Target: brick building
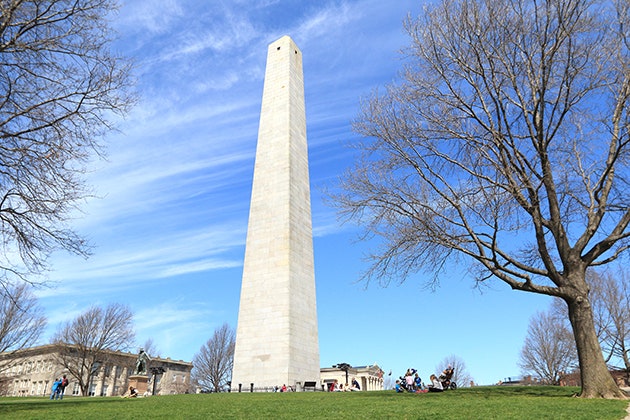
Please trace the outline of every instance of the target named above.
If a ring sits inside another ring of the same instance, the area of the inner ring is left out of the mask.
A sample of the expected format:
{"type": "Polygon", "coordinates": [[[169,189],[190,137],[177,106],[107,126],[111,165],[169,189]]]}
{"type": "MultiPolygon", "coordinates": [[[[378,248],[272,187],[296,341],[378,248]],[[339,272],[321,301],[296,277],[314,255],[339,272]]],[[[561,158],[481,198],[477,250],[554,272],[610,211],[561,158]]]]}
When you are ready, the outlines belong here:
{"type": "MultiPolygon", "coordinates": [[[[561,385],[572,386],[581,386],[581,379],[579,371],[572,373],[561,375],[560,381],[561,385]]],[[[627,387],[630,382],[628,381],[629,373],[624,370],[610,370],[611,375],[619,387],[627,387]]]]}

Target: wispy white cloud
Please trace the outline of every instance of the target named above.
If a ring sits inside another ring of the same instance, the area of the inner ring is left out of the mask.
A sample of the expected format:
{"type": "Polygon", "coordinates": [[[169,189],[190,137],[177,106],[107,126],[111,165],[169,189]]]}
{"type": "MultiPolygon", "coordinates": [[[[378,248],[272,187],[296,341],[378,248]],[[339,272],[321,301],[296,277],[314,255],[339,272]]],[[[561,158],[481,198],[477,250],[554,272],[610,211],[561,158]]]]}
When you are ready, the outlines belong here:
{"type": "Polygon", "coordinates": [[[192,81],[195,90],[199,93],[210,91],[224,91],[228,90],[237,84],[241,79],[241,74],[235,71],[228,71],[227,73],[218,75],[218,76],[211,79],[200,80],[196,81],[192,81]]]}
{"type": "Polygon", "coordinates": [[[308,40],[325,36],[329,37],[340,31],[346,25],[352,21],[358,19],[360,15],[359,10],[345,2],[339,4],[331,3],[320,9],[315,10],[313,14],[306,15],[300,23],[293,30],[294,36],[304,40],[308,40]]]}
{"type": "Polygon", "coordinates": [[[145,330],[161,330],[166,327],[179,328],[193,324],[205,324],[204,319],[212,315],[214,311],[206,306],[195,305],[177,298],[176,300],[168,300],[149,307],[146,307],[135,312],[134,317],[139,325],[141,334],[145,330]]]}
{"type": "Polygon", "coordinates": [[[186,301],[182,299],[169,299],[138,311],[133,315],[137,329],[137,336],[139,343],[151,337],[156,342],[161,357],[169,356],[175,358],[181,358],[187,361],[191,361],[193,356],[206,341],[211,337],[214,330],[224,322],[225,314],[220,311],[216,311],[201,303],[186,301]],[[197,332],[194,336],[191,331],[197,332]],[[181,350],[186,347],[186,351],[181,350]]]}
{"type": "MultiPolygon", "coordinates": [[[[194,231],[181,231],[164,235],[158,230],[149,235],[136,235],[126,239],[119,235],[118,240],[100,249],[88,260],[66,255],[57,258],[54,271],[50,273],[51,287],[40,288],[36,294],[52,307],[63,307],[62,302],[76,302],[78,306],[68,305],[67,314],[60,315],[49,321],[51,324],[66,320],[72,315],[76,316],[83,308],[80,302],[89,302],[93,304],[107,304],[112,297],[129,295],[139,287],[148,287],[156,291],[171,287],[163,283],[166,279],[178,277],[183,278],[188,275],[240,267],[242,263],[245,235],[245,227],[222,224],[218,226],[197,227],[194,231]]],[[[213,283],[219,284],[209,278],[206,286],[213,283]]]]}
{"type": "Polygon", "coordinates": [[[159,34],[168,33],[171,29],[172,23],[184,15],[184,11],[179,0],[126,0],[123,5],[124,10],[113,23],[121,31],[137,33],[141,33],[148,32],[154,34],[159,34]]]}

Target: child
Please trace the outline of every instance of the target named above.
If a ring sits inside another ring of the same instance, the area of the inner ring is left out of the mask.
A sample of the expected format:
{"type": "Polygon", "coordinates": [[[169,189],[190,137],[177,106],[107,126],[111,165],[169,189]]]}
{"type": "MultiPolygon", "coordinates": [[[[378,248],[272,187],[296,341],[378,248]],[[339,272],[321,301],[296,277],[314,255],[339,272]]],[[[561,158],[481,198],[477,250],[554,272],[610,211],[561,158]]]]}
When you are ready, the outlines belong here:
{"type": "Polygon", "coordinates": [[[415,373],[414,382],[414,386],[416,391],[421,391],[424,389],[421,379],[417,373],[415,373]]]}
{"type": "Polygon", "coordinates": [[[55,399],[59,399],[60,388],[62,380],[56,378],[52,386],[52,390],[50,398],[51,400],[55,399]]]}
{"type": "Polygon", "coordinates": [[[404,389],[400,382],[400,380],[396,380],[395,389],[397,393],[400,393],[404,392],[404,389]]]}

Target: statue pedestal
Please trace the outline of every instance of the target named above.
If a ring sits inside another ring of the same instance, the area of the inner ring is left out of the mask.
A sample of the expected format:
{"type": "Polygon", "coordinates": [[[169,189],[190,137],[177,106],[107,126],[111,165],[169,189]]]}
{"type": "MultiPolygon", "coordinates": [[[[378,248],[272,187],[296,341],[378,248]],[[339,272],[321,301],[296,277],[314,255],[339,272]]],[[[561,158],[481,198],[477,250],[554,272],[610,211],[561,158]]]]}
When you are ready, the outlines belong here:
{"type": "Polygon", "coordinates": [[[143,396],[148,389],[148,376],[135,374],[129,377],[129,386],[133,387],[137,390],[138,396],[143,396]]]}

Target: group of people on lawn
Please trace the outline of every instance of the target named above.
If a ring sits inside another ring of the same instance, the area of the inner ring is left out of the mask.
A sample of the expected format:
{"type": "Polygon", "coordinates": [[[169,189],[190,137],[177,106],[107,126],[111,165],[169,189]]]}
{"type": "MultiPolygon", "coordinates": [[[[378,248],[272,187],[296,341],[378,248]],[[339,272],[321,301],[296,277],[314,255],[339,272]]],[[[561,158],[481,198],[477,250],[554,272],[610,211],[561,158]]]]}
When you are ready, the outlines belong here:
{"type": "MultiPolygon", "coordinates": [[[[67,386],[69,382],[65,374],[61,378],[57,378],[53,383],[52,387],[52,391],[50,397],[51,400],[63,399],[64,393],[67,386]]],[[[137,390],[133,386],[129,386],[129,392],[122,396],[125,398],[136,398],[138,395],[137,390]]]]}
{"type": "MultiPolygon", "coordinates": [[[[444,386],[438,377],[434,374],[430,374],[430,384],[426,386],[419,376],[416,369],[409,368],[403,377],[396,381],[394,389],[395,389],[397,393],[408,392],[420,393],[433,392],[444,392],[444,386]]],[[[450,366],[441,373],[445,375],[449,373],[452,375],[452,369],[450,366]]]]}
{"type": "Polygon", "coordinates": [[[52,386],[52,391],[50,397],[51,400],[63,399],[64,393],[67,386],[69,382],[65,374],[60,378],[56,378],[52,386]]]}
{"type": "Polygon", "coordinates": [[[356,378],[353,378],[350,385],[348,383],[344,384],[339,384],[338,380],[335,379],[329,386],[329,392],[345,392],[360,391],[361,389],[359,383],[356,378]]]}

